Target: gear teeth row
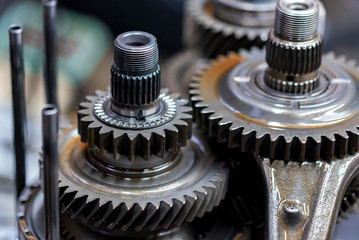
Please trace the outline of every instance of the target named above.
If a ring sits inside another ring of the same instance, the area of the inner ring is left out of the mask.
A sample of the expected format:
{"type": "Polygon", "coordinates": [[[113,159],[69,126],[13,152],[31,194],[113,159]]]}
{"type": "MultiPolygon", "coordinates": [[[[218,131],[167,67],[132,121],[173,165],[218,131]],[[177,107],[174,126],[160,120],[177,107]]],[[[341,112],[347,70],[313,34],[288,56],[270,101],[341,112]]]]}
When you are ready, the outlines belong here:
{"type": "MultiPolygon", "coordinates": [[[[94,114],[92,109],[97,98],[96,96],[86,97],[86,102],[80,104],[78,114],[78,129],[81,136],[81,141],[88,143],[89,149],[95,150],[99,150],[100,154],[104,156],[111,153],[116,160],[122,155],[127,156],[129,160],[134,160],[137,155],[148,161],[151,155],[155,155],[159,157],[163,157],[165,151],[172,152],[177,152],[179,148],[185,146],[188,140],[191,136],[192,116],[192,108],[187,106],[187,100],[177,99],[176,102],[177,111],[175,117],[167,124],[156,126],[152,129],[127,130],[109,126],[100,121],[94,114]]],[[[175,100],[178,95],[169,95],[175,100]]],[[[97,94],[103,94],[101,92],[97,94]]]]}
{"type": "MultiPolygon", "coordinates": [[[[233,60],[237,55],[230,54],[226,57],[220,56],[209,65],[205,67],[199,76],[194,77],[190,86],[190,98],[194,113],[194,119],[203,131],[204,130],[209,137],[216,137],[218,142],[227,142],[230,148],[240,147],[243,152],[252,150],[259,156],[279,160],[283,160],[314,161],[319,159],[330,160],[336,157],[341,158],[348,154],[355,154],[359,149],[359,124],[339,131],[337,128],[329,135],[319,134],[321,135],[309,134],[305,137],[289,136],[285,136],[279,133],[265,132],[259,132],[253,124],[241,122],[236,123],[223,117],[216,109],[211,109],[212,105],[205,102],[201,93],[201,83],[210,70],[226,65],[228,61],[233,60]]],[[[345,66],[346,62],[344,58],[337,61],[345,66]]],[[[334,60],[337,59],[333,56],[334,60]]]]}
{"type": "Polygon", "coordinates": [[[184,41],[187,47],[192,48],[198,48],[203,53],[203,57],[209,58],[213,58],[221,54],[227,53],[229,51],[244,48],[248,49],[252,46],[264,47],[267,38],[267,34],[270,28],[265,28],[259,33],[258,31],[254,32],[249,28],[237,26],[214,18],[213,13],[212,4],[207,0],[187,0],[186,7],[184,27],[184,41]]]}
{"type": "Polygon", "coordinates": [[[144,105],[148,105],[154,103],[157,99],[160,93],[160,67],[158,67],[158,70],[154,72],[147,75],[135,76],[130,76],[119,73],[113,65],[111,71],[111,93],[113,98],[117,103],[123,107],[140,107],[144,105]]]}
{"type": "Polygon", "coordinates": [[[266,60],[272,70],[285,74],[292,75],[296,75],[307,74],[312,72],[316,70],[321,66],[321,62],[323,49],[323,41],[320,35],[317,40],[307,44],[303,46],[302,45],[294,46],[277,41],[270,36],[266,45],[266,60]]]}
{"type": "Polygon", "coordinates": [[[98,228],[103,228],[109,230],[119,230],[123,231],[130,230],[139,231],[146,229],[151,231],[160,227],[166,229],[174,225],[179,226],[185,221],[190,222],[196,217],[202,217],[204,213],[212,211],[214,207],[219,205],[220,201],[225,198],[227,182],[227,170],[223,164],[217,168],[219,168],[216,175],[210,180],[208,184],[185,195],[180,198],[174,198],[169,201],[152,202],[150,201],[142,205],[138,203],[128,203],[103,202],[99,199],[92,199],[88,196],[75,191],[72,191],[60,181],[60,206],[62,214],[69,214],[72,218],[76,218],[80,220],[84,223],[88,223],[98,228]]]}

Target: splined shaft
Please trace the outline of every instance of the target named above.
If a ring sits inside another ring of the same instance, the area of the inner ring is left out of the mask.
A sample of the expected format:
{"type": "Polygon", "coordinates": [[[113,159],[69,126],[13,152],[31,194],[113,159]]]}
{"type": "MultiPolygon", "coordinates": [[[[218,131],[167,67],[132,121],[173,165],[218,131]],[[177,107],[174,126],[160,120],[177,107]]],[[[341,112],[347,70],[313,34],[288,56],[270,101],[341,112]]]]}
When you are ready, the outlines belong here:
{"type": "Polygon", "coordinates": [[[122,111],[117,108],[142,109],[154,105],[158,98],[160,93],[160,68],[158,64],[158,48],[156,38],[151,34],[145,32],[135,31],[130,31],[119,35],[114,42],[114,63],[111,70],[111,85],[112,103],[114,106],[113,110],[122,114],[122,111]]]}
{"type": "Polygon", "coordinates": [[[268,68],[266,74],[266,83],[272,88],[279,91],[297,94],[304,94],[313,90],[318,86],[319,73],[318,70],[321,65],[322,52],[323,46],[322,36],[318,33],[319,17],[319,6],[316,0],[299,0],[295,1],[287,0],[280,0],[277,4],[274,29],[270,31],[266,48],[266,60],[268,64],[268,68]]]}

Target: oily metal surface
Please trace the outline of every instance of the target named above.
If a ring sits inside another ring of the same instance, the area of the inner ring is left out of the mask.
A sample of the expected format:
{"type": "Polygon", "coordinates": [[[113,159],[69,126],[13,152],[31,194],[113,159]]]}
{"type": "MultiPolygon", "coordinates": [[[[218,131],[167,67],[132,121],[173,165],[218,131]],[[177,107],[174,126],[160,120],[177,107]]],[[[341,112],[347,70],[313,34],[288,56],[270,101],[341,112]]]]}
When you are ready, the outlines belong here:
{"type": "Polygon", "coordinates": [[[266,68],[263,52],[253,50],[249,53],[242,53],[249,59],[244,62],[244,57],[237,54],[231,54],[227,56],[221,56],[205,69],[200,76],[193,79],[190,88],[191,101],[195,111],[195,119],[209,136],[215,136],[219,142],[228,142],[229,147],[241,146],[242,151],[254,150],[258,155],[275,159],[282,159],[287,160],[294,159],[302,161],[306,159],[313,160],[320,158],[328,160],[336,156],[340,157],[354,153],[358,150],[359,142],[358,134],[359,102],[359,70],[352,61],[347,61],[343,58],[337,58],[332,54],[325,54],[320,72],[321,76],[318,88],[309,95],[297,96],[278,92],[263,84],[263,73],[266,68]]]}
{"type": "MultiPolygon", "coordinates": [[[[109,175],[99,170],[88,161],[89,156],[86,144],[81,143],[74,130],[60,139],[60,158],[59,169],[61,209],[73,217],[89,223],[100,229],[118,231],[132,230],[139,231],[143,229],[154,230],[159,227],[167,228],[173,225],[180,225],[185,221],[191,221],[196,217],[202,217],[206,211],[210,211],[223,199],[226,192],[228,174],[228,170],[224,162],[217,162],[210,149],[198,132],[196,132],[186,147],[172,157],[177,158],[175,167],[155,177],[123,177],[116,175],[109,175]]],[[[145,169],[145,174],[152,169],[145,169]]]]}

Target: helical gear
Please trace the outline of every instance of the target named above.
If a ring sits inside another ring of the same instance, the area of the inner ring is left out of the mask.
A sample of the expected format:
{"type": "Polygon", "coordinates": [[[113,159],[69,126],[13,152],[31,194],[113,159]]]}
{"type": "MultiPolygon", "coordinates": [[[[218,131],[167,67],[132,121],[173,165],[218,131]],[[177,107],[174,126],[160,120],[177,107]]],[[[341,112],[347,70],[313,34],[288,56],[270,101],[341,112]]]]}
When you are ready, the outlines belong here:
{"type": "MultiPolygon", "coordinates": [[[[262,64],[264,60],[257,60],[264,57],[258,50],[247,53],[247,58],[258,56],[252,61],[243,62],[245,58],[235,53],[226,56],[222,56],[215,60],[202,72],[201,76],[193,78],[190,93],[196,121],[210,136],[216,137],[219,142],[227,141],[229,147],[241,146],[242,151],[254,150],[255,154],[273,159],[281,159],[285,160],[296,159],[301,161],[322,159],[329,160],[335,156],[340,157],[355,153],[359,147],[359,133],[358,128],[359,116],[357,111],[341,120],[335,118],[331,124],[315,125],[308,127],[281,123],[276,121],[256,119],[240,110],[248,100],[255,101],[247,96],[242,96],[235,105],[229,105],[223,101],[224,96],[220,91],[225,81],[233,87],[230,81],[240,85],[242,90],[243,86],[252,89],[252,84],[260,84],[263,88],[253,87],[263,95],[263,91],[268,91],[272,94],[278,94],[266,88],[258,79],[246,77],[248,73],[254,70],[255,66],[262,64]],[[240,70],[248,67],[254,66],[243,72],[243,76],[233,77],[241,74],[240,70]],[[230,75],[231,70],[237,67],[235,75],[230,75]],[[233,107],[241,105],[238,109],[233,109],[233,107]],[[226,81],[222,79],[229,75],[226,81]]],[[[336,59],[332,53],[323,57],[324,65],[321,71],[335,68],[339,73],[332,76],[333,80],[326,79],[322,75],[323,87],[321,94],[318,93],[317,98],[326,94],[331,98],[335,95],[340,102],[344,96],[351,96],[345,100],[350,109],[357,109],[357,93],[359,77],[359,69],[353,61],[347,61],[342,57],[336,59]],[[339,86],[342,90],[335,94],[330,92],[339,86]],[[354,90],[349,94],[344,91],[354,90]],[[343,80],[334,80],[339,78],[343,80]]],[[[234,96],[230,95],[227,88],[226,95],[233,100],[234,96]]],[[[267,106],[270,100],[264,100],[267,106]]],[[[232,91],[238,91],[236,86],[232,91]]]]}
{"type": "MultiPolygon", "coordinates": [[[[267,34],[270,29],[270,25],[266,27],[259,27],[259,28],[240,26],[217,19],[214,15],[213,2],[206,0],[187,0],[185,10],[184,35],[184,41],[187,47],[194,48],[199,48],[203,54],[204,57],[208,57],[210,58],[215,57],[219,54],[223,54],[231,50],[236,50],[242,48],[249,48],[253,46],[263,47],[267,38],[267,34]]],[[[273,10],[273,15],[274,17],[275,4],[273,10]]]]}
{"type": "MultiPolygon", "coordinates": [[[[168,163],[153,171],[159,171],[165,167],[171,167],[168,171],[153,178],[149,177],[141,178],[137,177],[133,178],[114,177],[104,174],[93,165],[89,166],[88,160],[91,156],[86,149],[86,145],[82,144],[76,136],[76,132],[72,131],[61,139],[60,146],[61,156],[59,166],[59,179],[61,212],[104,231],[153,231],[160,227],[165,229],[174,225],[179,226],[185,221],[191,221],[196,217],[200,217],[217,206],[224,197],[226,192],[228,169],[223,162],[217,162],[211,154],[209,147],[204,144],[197,132],[189,145],[176,154],[169,154],[168,163]]],[[[125,172],[127,177],[131,172],[125,172]]]]}

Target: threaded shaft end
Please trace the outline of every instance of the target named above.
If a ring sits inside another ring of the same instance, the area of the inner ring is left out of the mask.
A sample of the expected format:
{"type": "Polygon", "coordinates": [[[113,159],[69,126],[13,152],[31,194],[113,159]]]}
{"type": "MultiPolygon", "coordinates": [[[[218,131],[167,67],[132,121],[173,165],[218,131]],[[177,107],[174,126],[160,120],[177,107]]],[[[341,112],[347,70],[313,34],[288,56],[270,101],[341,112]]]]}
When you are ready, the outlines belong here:
{"type": "Polygon", "coordinates": [[[278,38],[285,40],[298,42],[301,41],[307,41],[313,39],[317,36],[318,32],[319,11],[319,7],[318,3],[314,0],[280,0],[277,4],[275,22],[274,28],[275,34],[278,38]]]}
{"type": "Polygon", "coordinates": [[[145,32],[137,31],[130,31],[119,35],[114,42],[114,65],[117,69],[118,73],[127,75],[132,76],[137,76],[149,74],[155,72],[158,68],[158,58],[159,52],[156,38],[151,34],[145,32]]]}

